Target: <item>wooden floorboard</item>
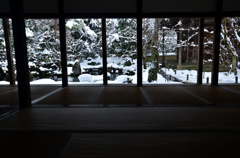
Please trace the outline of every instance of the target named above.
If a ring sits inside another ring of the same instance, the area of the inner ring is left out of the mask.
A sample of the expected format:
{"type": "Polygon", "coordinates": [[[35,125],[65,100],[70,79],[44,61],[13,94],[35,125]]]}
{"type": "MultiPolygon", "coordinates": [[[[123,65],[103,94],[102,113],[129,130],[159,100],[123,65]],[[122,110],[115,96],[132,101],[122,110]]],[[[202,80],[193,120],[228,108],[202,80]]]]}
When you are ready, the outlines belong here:
{"type": "Polygon", "coordinates": [[[17,90],[17,87],[15,86],[8,86],[6,87],[0,86],[0,94],[3,93],[9,92],[10,91],[17,90]]]}
{"type": "Polygon", "coordinates": [[[133,130],[138,129],[156,129],[161,128],[161,124],[159,124],[159,120],[156,118],[157,116],[152,108],[33,108],[31,109],[22,110],[16,114],[5,119],[0,122],[0,130],[42,130],[40,129],[49,130],[120,130],[129,129],[133,130]]]}
{"type": "Polygon", "coordinates": [[[144,97],[139,88],[137,87],[104,87],[103,91],[102,92],[99,96],[95,103],[96,104],[147,104],[147,102],[144,97]]]}
{"type": "Polygon", "coordinates": [[[0,106],[0,116],[15,109],[18,107],[16,106],[5,106],[7,107],[3,106],[5,107],[0,106]]]}
{"type": "Polygon", "coordinates": [[[75,130],[79,131],[84,130],[88,131],[97,130],[220,130],[224,129],[228,131],[240,130],[239,121],[240,123],[240,107],[147,107],[143,108],[35,108],[23,110],[1,121],[0,122],[0,130],[75,130]]]}
{"type": "Polygon", "coordinates": [[[17,105],[19,104],[18,95],[18,91],[11,91],[13,92],[2,94],[0,96],[0,105],[17,105]]]}
{"type": "Polygon", "coordinates": [[[223,87],[227,88],[240,92],[240,86],[238,85],[239,86],[235,85],[233,86],[223,86],[223,87]]]}
{"type": "Polygon", "coordinates": [[[61,157],[133,157],[179,157],[216,157],[220,158],[223,157],[232,158],[239,157],[240,152],[238,149],[240,145],[240,107],[141,107],[137,108],[33,108],[21,110],[10,116],[0,121],[0,157],[52,157],[57,154],[61,157]],[[74,133],[70,139],[70,133],[74,133]],[[70,141],[65,141],[68,137],[70,141]]]}
{"type": "Polygon", "coordinates": [[[240,152],[239,148],[240,144],[240,137],[239,133],[205,133],[173,132],[167,133],[163,132],[161,133],[94,133],[91,134],[87,133],[75,133],[70,140],[62,152],[59,157],[62,158],[72,158],[87,157],[96,158],[100,157],[105,158],[147,158],[192,158],[209,158],[213,157],[224,158],[235,158],[240,156],[240,152]]]}
{"type": "MultiPolygon", "coordinates": [[[[57,92],[39,102],[38,105],[75,105],[84,105],[84,108],[73,108],[73,106],[67,106],[70,108],[32,108],[16,111],[11,115],[0,120],[0,157],[6,158],[51,157],[71,158],[78,157],[112,157],[116,158],[120,157],[143,158],[149,157],[156,158],[161,157],[165,158],[172,157],[194,157],[198,158],[206,157],[231,158],[240,157],[240,153],[239,149],[240,143],[240,106],[230,106],[231,104],[240,105],[239,94],[220,87],[202,86],[194,86],[180,86],[180,88],[173,86],[143,87],[145,94],[137,87],[68,87],[57,92]],[[198,98],[202,98],[215,104],[209,105],[198,98]],[[88,107],[89,104],[94,105],[104,105],[100,108],[88,107]],[[151,101],[153,105],[143,107],[137,106],[145,104],[149,105],[151,101]],[[136,107],[123,107],[126,105],[136,105],[136,107]],[[181,107],[167,106],[170,105],[182,105],[181,107]],[[158,108],[157,105],[165,105],[158,108]],[[111,104],[116,106],[106,106],[111,104]]],[[[18,105],[18,95],[16,90],[11,92],[0,95],[0,105],[7,108],[0,110],[0,114],[8,111],[9,107],[3,105],[18,105]]],[[[50,87],[31,87],[32,99],[37,99],[58,89],[60,87],[50,87]]],[[[238,86],[234,87],[225,86],[227,88],[239,92],[238,86]]]]}
{"type": "Polygon", "coordinates": [[[89,104],[92,100],[97,94],[101,87],[68,87],[60,91],[37,103],[38,104],[54,104],[63,105],[80,104],[89,104]]]}
{"type": "Polygon", "coordinates": [[[50,93],[55,90],[59,88],[60,87],[56,87],[46,86],[48,87],[44,86],[46,87],[31,87],[31,99],[34,100],[39,98],[50,93]]]}
{"type": "Polygon", "coordinates": [[[183,91],[176,87],[168,86],[163,86],[161,87],[143,87],[150,99],[152,100],[153,104],[205,104],[205,103],[189,94],[183,91]]]}
{"type": "Polygon", "coordinates": [[[9,131],[7,132],[0,132],[0,141],[1,139],[0,148],[0,157],[3,158],[50,158],[54,157],[57,153],[57,152],[68,135],[70,133],[66,132],[58,131],[53,132],[49,131],[9,131]]]}
{"type": "Polygon", "coordinates": [[[217,87],[207,86],[188,86],[183,88],[190,92],[195,94],[209,101],[214,104],[240,104],[240,96],[239,94],[235,94],[225,90],[217,87]]]}
{"type": "Polygon", "coordinates": [[[188,130],[192,129],[193,130],[199,130],[197,129],[206,130],[220,130],[225,129],[226,131],[231,130],[240,130],[239,121],[240,123],[240,107],[161,107],[159,108],[154,108],[154,109],[158,116],[159,120],[161,120],[162,127],[165,129],[171,129],[188,130]]]}

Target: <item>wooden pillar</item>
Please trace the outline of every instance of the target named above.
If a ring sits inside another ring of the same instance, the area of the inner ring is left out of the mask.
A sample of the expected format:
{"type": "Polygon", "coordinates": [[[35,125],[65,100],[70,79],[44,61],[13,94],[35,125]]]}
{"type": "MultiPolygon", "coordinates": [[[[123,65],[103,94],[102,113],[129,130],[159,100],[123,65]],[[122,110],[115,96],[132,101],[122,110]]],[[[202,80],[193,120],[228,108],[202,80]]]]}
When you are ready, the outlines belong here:
{"type": "Polygon", "coordinates": [[[137,0],[137,86],[142,86],[142,73],[143,75],[142,70],[142,0],[137,0]]]}
{"type": "Polygon", "coordinates": [[[106,36],[106,19],[104,18],[102,18],[102,50],[103,66],[103,84],[106,85],[107,85],[107,52],[106,45],[107,47],[106,36]]]}
{"type": "Polygon", "coordinates": [[[19,100],[19,105],[20,109],[31,107],[31,96],[29,78],[28,60],[27,53],[26,39],[25,28],[23,5],[23,1],[21,0],[10,0],[10,5],[12,17],[12,21],[14,40],[15,54],[17,69],[18,92],[19,100]]]}
{"type": "Polygon", "coordinates": [[[58,4],[59,14],[60,15],[59,20],[59,24],[60,38],[60,42],[61,58],[62,74],[62,87],[66,87],[68,86],[68,82],[67,65],[67,61],[66,44],[66,29],[65,22],[64,11],[64,7],[63,0],[58,0],[58,4]]]}
{"type": "Polygon", "coordinates": [[[202,80],[203,64],[203,58],[204,46],[203,42],[205,41],[203,41],[204,35],[204,18],[200,18],[199,24],[199,28],[198,43],[198,70],[197,74],[198,72],[197,79],[197,84],[202,84],[202,80]]]}
{"type": "Polygon", "coordinates": [[[216,13],[215,17],[214,34],[214,46],[213,57],[212,74],[212,78],[211,85],[214,86],[218,86],[218,80],[219,66],[219,62],[220,46],[220,40],[221,26],[222,16],[221,18],[222,8],[222,0],[218,0],[216,3],[216,13]]]}
{"type": "Polygon", "coordinates": [[[10,30],[9,19],[5,18],[3,18],[3,22],[4,34],[5,38],[6,50],[7,56],[8,66],[8,70],[10,85],[15,85],[15,77],[14,70],[15,72],[13,60],[12,49],[10,34],[10,30]]]}

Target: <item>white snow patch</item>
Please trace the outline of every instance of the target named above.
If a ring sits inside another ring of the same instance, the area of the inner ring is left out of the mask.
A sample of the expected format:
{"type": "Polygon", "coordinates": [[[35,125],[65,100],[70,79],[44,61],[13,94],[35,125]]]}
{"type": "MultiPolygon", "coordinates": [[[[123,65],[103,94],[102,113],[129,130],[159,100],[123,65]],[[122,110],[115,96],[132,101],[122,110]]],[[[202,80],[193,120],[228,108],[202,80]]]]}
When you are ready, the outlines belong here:
{"type": "Polygon", "coordinates": [[[0,85],[10,85],[10,82],[6,81],[0,81],[0,85]]]}
{"type": "Polygon", "coordinates": [[[128,83],[130,80],[132,83],[132,79],[133,80],[131,76],[123,75],[119,75],[118,77],[117,75],[116,82],[123,83],[128,83]]]}
{"type": "Polygon", "coordinates": [[[33,37],[34,35],[32,31],[28,28],[26,28],[26,36],[29,37],[33,37]]]}
{"type": "Polygon", "coordinates": [[[43,49],[45,50],[41,53],[44,55],[48,55],[51,54],[50,51],[47,50],[47,49],[43,49]]]}
{"type": "Polygon", "coordinates": [[[87,74],[82,74],[81,76],[80,74],[78,78],[80,82],[93,82],[93,77],[91,75],[87,74]]]}
{"type": "Polygon", "coordinates": [[[51,79],[38,79],[40,80],[35,80],[29,83],[32,84],[60,84],[63,82],[59,81],[57,82],[51,79]]]}
{"type": "Polygon", "coordinates": [[[87,26],[85,26],[85,31],[86,31],[88,35],[95,37],[97,37],[96,33],[87,26]]]}
{"type": "Polygon", "coordinates": [[[73,26],[76,25],[80,25],[76,22],[72,21],[67,21],[66,26],[70,28],[71,30],[73,26]]]}
{"type": "Polygon", "coordinates": [[[115,34],[111,34],[112,38],[111,42],[118,41],[119,41],[119,36],[116,32],[115,34]]]}

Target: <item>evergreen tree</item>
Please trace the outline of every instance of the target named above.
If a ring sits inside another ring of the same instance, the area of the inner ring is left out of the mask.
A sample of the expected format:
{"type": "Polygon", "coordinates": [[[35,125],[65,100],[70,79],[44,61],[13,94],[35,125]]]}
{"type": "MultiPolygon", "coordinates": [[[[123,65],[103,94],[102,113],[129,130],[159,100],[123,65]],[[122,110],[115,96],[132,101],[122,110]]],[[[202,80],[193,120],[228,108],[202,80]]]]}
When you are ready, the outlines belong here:
{"type": "Polygon", "coordinates": [[[71,55],[70,54],[75,56],[75,60],[79,58],[79,56],[83,56],[86,60],[89,57],[94,58],[97,54],[102,57],[101,48],[101,20],[99,19],[69,19],[67,22],[67,28],[66,32],[67,36],[67,51],[69,55],[71,55]]]}
{"type": "Polygon", "coordinates": [[[137,23],[136,19],[108,19],[106,23],[107,23],[107,51],[109,54],[113,54],[118,56],[119,57],[129,57],[133,59],[136,59],[137,56],[136,52],[137,48],[137,30],[136,32],[137,23]]]}
{"type": "Polygon", "coordinates": [[[3,27],[2,19],[0,19],[0,62],[2,62],[6,60],[6,56],[5,53],[6,53],[5,46],[5,41],[3,27]]]}

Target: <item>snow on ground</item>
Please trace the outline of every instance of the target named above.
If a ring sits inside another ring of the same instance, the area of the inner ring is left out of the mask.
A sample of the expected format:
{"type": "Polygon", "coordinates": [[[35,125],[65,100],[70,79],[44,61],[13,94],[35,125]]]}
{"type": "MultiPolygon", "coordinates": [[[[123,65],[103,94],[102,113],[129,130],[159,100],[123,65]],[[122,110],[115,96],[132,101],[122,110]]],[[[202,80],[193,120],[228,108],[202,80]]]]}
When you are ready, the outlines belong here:
{"type": "Polygon", "coordinates": [[[83,74],[78,77],[78,78],[80,82],[91,82],[89,83],[93,82],[93,78],[92,75],[88,74],[83,74]]]}
{"type": "Polygon", "coordinates": [[[124,75],[119,75],[118,77],[117,75],[116,82],[123,83],[131,83],[133,79],[132,80],[132,76],[124,75]]]}
{"type": "Polygon", "coordinates": [[[62,84],[62,81],[55,81],[51,79],[38,79],[40,80],[35,80],[29,83],[32,84],[34,85],[35,84],[62,84]]]}
{"type": "Polygon", "coordinates": [[[193,70],[189,71],[190,70],[176,70],[176,75],[173,69],[163,68],[161,69],[167,74],[177,78],[183,81],[184,82],[196,83],[197,81],[197,71],[193,70]],[[188,81],[187,79],[187,75],[189,76],[188,81]]]}
{"type": "MultiPolygon", "coordinates": [[[[220,72],[219,75],[219,83],[235,83],[235,77],[234,73],[220,72]]],[[[238,76],[238,80],[239,82],[240,74],[239,76],[240,72],[240,69],[236,70],[238,71],[237,76],[238,76]]]]}
{"type": "MultiPolygon", "coordinates": [[[[127,71],[132,71],[136,74],[132,76],[128,76],[124,74],[117,76],[115,80],[114,81],[108,80],[109,85],[110,84],[129,84],[127,83],[137,84],[137,59],[133,60],[130,58],[120,58],[116,56],[112,56],[114,57],[108,57],[107,60],[107,67],[110,67],[123,69],[123,73],[127,73],[127,71]],[[131,66],[125,66],[124,68],[124,63],[129,60],[133,63],[131,66]]],[[[163,68],[161,69],[168,75],[175,77],[180,80],[187,83],[197,83],[197,71],[193,70],[189,71],[190,70],[176,70],[176,75],[173,69],[163,68]],[[187,79],[187,74],[189,77],[188,81],[187,79]]],[[[103,84],[103,75],[98,75],[82,74],[77,78],[81,81],[79,82],[74,81],[70,76],[69,79],[69,84],[103,84]]],[[[169,81],[162,76],[163,75],[158,74],[158,78],[157,81],[154,81],[150,83],[148,81],[148,73],[150,66],[147,70],[143,69],[143,84],[182,84],[182,82],[179,82],[169,81]]],[[[83,73],[85,68],[97,68],[102,67],[102,59],[103,58],[99,57],[95,59],[93,59],[90,61],[85,60],[80,63],[82,71],[83,73]],[[100,65],[93,66],[87,64],[93,62],[100,63],[100,65]]],[[[219,72],[219,83],[235,83],[235,77],[234,73],[224,72],[219,72]]],[[[29,83],[34,84],[60,84],[63,82],[59,81],[55,81],[51,79],[38,79],[40,80],[35,80],[29,83]]],[[[211,83],[211,72],[203,72],[203,84],[206,84],[207,80],[208,77],[209,79],[209,83],[211,83]]],[[[72,67],[70,66],[66,69],[68,69],[68,75],[72,75],[72,67]]],[[[2,85],[6,85],[10,83],[6,81],[0,81],[1,86],[2,85]]],[[[69,61],[68,64],[74,64],[74,62],[69,61]]],[[[54,73],[61,74],[61,70],[54,73]]],[[[45,68],[41,67],[42,71],[46,71],[45,68]]],[[[240,74],[240,69],[238,69],[238,74],[240,74]]],[[[108,74],[109,78],[111,75],[109,72],[108,74]]]]}
{"type": "Polygon", "coordinates": [[[148,81],[148,76],[149,68],[145,70],[143,70],[143,84],[164,84],[162,83],[167,84],[182,84],[179,82],[167,81],[162,75],[158,74],[157,79],[157,81],[154,81],[150,83],[148,81]]]}
{"type": "Polygon", "coordinates": [[[6,81],[0,81],[0,85],[10,85],[10,82],[6,81]]]}
{"type": "Polygon", "coordinates": [[[70,76],[73,72],[72,71],[72,67],[67,67],[68,76],[69,74],[70,76]]]}
{"type": "MultiPolygon", "coordinates": [[[[176,73],[171,69],[164,68],[161,70],[164,70],[166,74],[170,75],[179,79],[183,81],[183,82],[196,83],[197,83],[197,71],[195,70],[190,70],[192,71],[186,70],[177,70],[176,73]],[[189,76],[189,80],[187,80],[187,73],[189,76]]],[[[219,72],[219,83],[235,83],[235,77],[234,73],[224,72],[219,72]]],[[[211,83],[211,72],[203,72],[203,79],[202,83],[205,84],[207,83],[207,78],[209,78],[209,83],[211,83]]],[[[238,69],[238,74],[240,74],[240,69],[238,69]]]]}

